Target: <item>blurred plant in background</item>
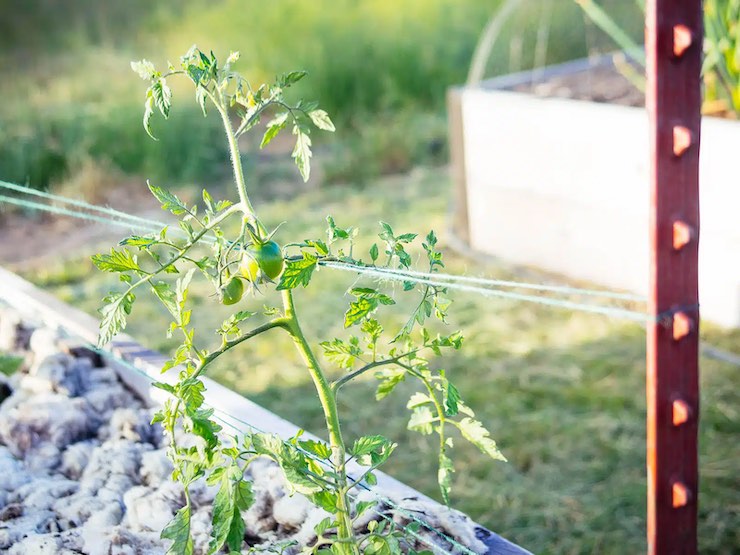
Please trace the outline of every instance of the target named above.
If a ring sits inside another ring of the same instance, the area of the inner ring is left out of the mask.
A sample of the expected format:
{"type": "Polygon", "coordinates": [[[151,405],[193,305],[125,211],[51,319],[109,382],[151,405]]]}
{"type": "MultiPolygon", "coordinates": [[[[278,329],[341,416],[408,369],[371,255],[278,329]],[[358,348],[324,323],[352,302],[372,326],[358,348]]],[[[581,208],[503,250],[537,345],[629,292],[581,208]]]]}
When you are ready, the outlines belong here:
{"type": "MultiPolygon", "coordinates": [[[[160,140],[153,148],[139,136],[140,105],[128,100],[135,97],[136,79],[118,70],[128,67],[128,61],[155,50],[173,59],[193,42],[213,44],[215,49],[239,48],[247,74],[258,82],[290,67],[305,67],[311,76],[296,94],[325,99],[326,109],[336,116],[338,135],[316,145],[319,173],[326,182],[362,183],[382,174],[407,171],[416,165],[445,163],[446,157],[445,89],[463,81],[477,40],[491,12],[502,4],[502,0],[277,0],[267,3],[254,0],[218,0],[205,5],[205,0],[165,0],[161,2],[98,0],[29,0],[4,11],[0,26],[0,70],[12,77],[0,83],[4,101],[0,109],[0,178],[45,189],[76,180],[75,173],[89,170],[91,161],[143,182],[142,175],[180,185],[219,181],[226,175],[225,153],[217,137],[220,122],[188,107],[173,111],[170,125],[154,130],[160,140]],[[193,141],[194,136],[210,136],[215,140],[193,141]]],[[[528,0],[519,3],[484,70],[488,76],[529,68],[535,64],[535,45],[541,14],[541,0],[528,0]]],[[[588,51],[585,20],[572,0],[549,0],[552,4],[549,26],[551,38],[544,63],[553,63],[584,56],[588,51]]],[[[639,11],[619,0],[604,0],[616,22],[638,37],[642,27],[639,11]]],[[[258,176],[258,187],[270,188],[286,174],[258,168],[260,160],[243,144],[248,170],[258,176]]]]}
{"type": "MultiPolygon", "coordinates": [[[[708,115],[718,115],[734,119],[740,117],[740,0],[704,0],[704,60],[702,69],[704,88],[704,101],[702,111],[708,115]]],[[[613,39],[627,54],[644,64],[644,55],[640,51],[640,46],[625,33],[618,23],[613,20],[609,13],[593,0],[575,0],[594,23],[613,39]]],[[[644,0],[636,0],[644,12],[644,0]]]]}

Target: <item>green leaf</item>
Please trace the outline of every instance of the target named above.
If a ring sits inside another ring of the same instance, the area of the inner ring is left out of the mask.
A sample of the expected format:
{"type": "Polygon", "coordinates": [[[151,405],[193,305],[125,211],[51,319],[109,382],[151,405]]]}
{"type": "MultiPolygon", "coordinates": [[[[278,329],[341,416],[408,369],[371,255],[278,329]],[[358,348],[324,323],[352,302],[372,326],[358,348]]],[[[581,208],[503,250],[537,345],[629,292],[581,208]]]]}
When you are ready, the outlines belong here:
{"type": "Polygon", "coordinates": [[[379,254],[379,250],[377,244],[373,243],[372,247],[370,249],[369,253],[372,260],[374,263],[378,258],[379,254]]]}
{"type": "Polygon", "coordinates": [[[360,457],[363,455],[369,454],[374,451],[383,446],[390,443],[389,440],[382,436],[378,435],[373,435],[369,436],[364,436],[357,439],[354,443],[350,450],[350,454],[356,457],[360,457]]]}
{"type": "Polygon", "coordinates": [[[217,434],[223,427],[209,419],[213,413],[213,409],[199,409],[193,412],[186,410],[191,421],[192,425],[192,432],[196,435],[204,439],[208,449],[213,449],[219,442],[217,434]]]}
{"type": "Polygon", "coordinates": [[[376,400],[381,400],[391,393],[395,387],[405,379],[406,375],[406,370],[402,368],[395,368],[376,373],[376,378],[380,379],[381,381],[376,391],[376,400]]]}
{"type": "Polygon", "coordinates": [[[96,254],[91,257],[93,262],[99,270],[110,272],[121,272],[134,271],[139,272],[141,269],[137,261],[137,257],[133,255],[126,249],[117,251],[111,247],[110,254],[96,254]]]}
{"type": "Polygon", "coordinates": [[[378,307],[378,303],[377,299],[364,296],[350,303],[350,306],[345,315],[344,327],[347,328],[359,322],[378,307]]]}
{"type": "Polygon", "coordinates": [[[223,480],[219,489],[214,499],[213,506],[212,522],[211,541],[209,545],[209,553],[215,553],[224,545],[232,524],[234,509],[234,500],[232,494],[231,482],[227,480],[223,480]]]}
{"type": "Polygon", "coordinates": [[[445,504],[449,505],[449,495],[451,490],[452,474],[454,471],[454,467],[451,459],[442,451],[439,455],[438,481],[442,497],[445,504]]]}
{"type": "Polygon", "coordinates": [[[0,373],[1,373],[7,376],[13,375],[16,372],[22,367],[24,361],[24,357],[19,357],[1,354],[0,355],[0,373]]]}
{"type": "Polygon", "coordinates": [[[193,555],[193,543],[190,534],[190,518],[191,514],[189,504],[177,511],[174,517],[165,527],[162,531],[160,537],[163,539],[168,539],[174,542],[167,551],[167,555],[193,555]]]}
{"type": "Polygon", "coordinates": [[[360,287],[349,290],[351,295],[358,297],[356,301],[351,302],[349,308],[345,314],[345,328],[349,327],[359,322],[375,310],[380,304],[387,305],[395,304],[395,301],[390,297],[371,288],[358,288],[360,287]]]}
{"type": "Polygon", "coordinates": [[[298,126],[294,126],[294,130],[293,132],[296,136],[296,143],[292,155],[304,181],[308,181],[310,174],[310,159],[312,155],[311,148],[311,139],[307,134],[300,130],[298,126]]]}
{"type": "Polygon", "coordinates": [[[103,347],[120,331],[124,329],[126,325],[126,315],[130,314],[135,297],[132,293],[125,294],[121,293],[111,293],[104,298],[105,305],[100,310],[102,317],[100,324],[98,339],[98,347],[103,347]]]}
{"type": "Polygon", "coordinates": [[[316,250],[318,256],[325,256],[329,254],[329,249],[325,242],[320,240],[304,240],[305,246],[312,247],[316,250]]]}
{"type": "Polygon", "coordinates": [[[497,447],[496,442],[490,437],[490,433],[483,426],[479,421],[466,417],[456,424],[465,438],[480,449],[483,453],[496,460],[506,461],[506,459],[497,447]]]}
{"type": "Polygon", "coordinates": [[[151,126],[151,120],[154,114],[154,101],[153,92],[151,88],[147,89],[145,101],[145,108],[143,118],[143,125],[147,133],[152,139],[157,140],[152,131],[151,126]]]}
{"type": "Polygon", "coordinates": [[[183,202],[175,195],[169,191],[151,184],[150,182],[146,182],[150,190],[155,197],[161,204],[162,209],[169,211],[175,215],[180,215],[187,212],[187,205],[183,202]]]}
{"type": "Polygon", "coordinates": [[[120,241],[119,244],[121,246],[131,246],[139,248],[144,248],[149,247],[157,243],[159,241],[153,236],[142,236],[132,235],[120,241]]]}
{"type": "Polygon", "coordinates": [[[152,290],[166,308],[176,319],[179,318],[179,307],[177,303],[176,293],[172,289],[168,283],[161,281],[151,283],[152,290]]]}
{"type": "Polygon", "coordinates": [[[267,123],[267,127],[260,145],[260,149],[268,145],[280,131],[285,128],[288,116],[288,112],[284,112],[277,115],[274,119],[267,123]]]}
{"type": "MultiPolygon", "coordinates": [[[[336,494],[327,490],[322,490],[309,496],[311,502],[318,507],[332,514],[337,514],[337,502],[338,498],[336,494]]],[[[328,517],[321,522],[327,521],[332,522],[328,517]]],[[[318,533],[323,533],[326,529],[325,529],[318,533]]]]}
{"type": "Polygon", "coordinates": [[[326,517],[319,522],[314,528],[317,535],[323,535],[334,523],[330,517],[326,517]]]}
{"type": "Polygon", "coordinates": [[[353,366],[358,357],[363,354],[363,350],[358,345],[358,338],[352,337],[349,343],[337,338],[319,344],[323,348],[325,357],[336,364],[341,368],[349,369],[353,366]]]}
{"type": "Polygon", "coordinates": [[[207,101],[206,89],[200,85],[196,85],[195,96],[196,96],[196,100],[198,104],[201,108],[203,115],[206,116],[207,114],[206,99],[207,101]]]}
{"type": "Polygon", "coordinates": [[[168,118],[170,110],[172,93],[164,78],[158,80],[152,85],[151,89],[155,104],[165,118],[168,118]]]}
{"type": "Polygon", "coordinates": [[[419,406],[412,411],[412,414],[407,427],[411,430],[419,432],[425,435],[430,435],[433,431],[433,423],[436,422],[436,418],[428,406],[419,406]]]}
{"type": "Polygon", "coordinates": [[[240,512],[249,508],[253,502],[253,498],[250,484],[241,479],[234,481],[224,478],[220,488],[214,499],[213,508],[211,540],[209,547],[210,553],[214,553],[220,550],[225,543],[231,551],[240,551],[244,539],[245,525],[240,512]]]}
{"type": "Polygon", "coordinates": [[[318,109],[312,111],[308,113],[309,117],[315,126],[320,129],[326,131],[333,132],[335,131],[335,127],[328,114],[323,110],[318,109]]]}
{"type": "Polygon", "coordinates": [[[239,511],[247,510],[252,504],[254,500],[251,483],[241,479],[236,482],[234,490],[234,497],[236,502],[236,506],[239,511]]]}
{"type": "Polygon", "coordinates": [[[458,390],[451,382],[447,381],[447,386],[444,392],[445,412],[445,416],[453,416],[457,415],[459,411],[458,404],[461,398],[458,390]]]}
{"type": "Polygon", "coordinates": [[[288,261],[278,284],[277,290],[287,290],[292,289],[300,285],[306,287],[310,281],[313,272],[317,265],[317,258],[309,253],[303,252],[303,259],[288,261]]]}
{"type": "Polygon", "coordinates": [[[301,70],[299,71],[292,71],[278,76],[277,81],[278,86],[283,87],[288,87],[297,82],[307,75],[307,71],[301,70]]]}
{"type": "Polygon", "coordinates": [[[301,448],[306,451],[322,459],[330,460],[331,454],[331,449],[327,444],[322,442],[318,442],[314,440],[302,440],[298,442],[298,443],[301,448]]]}

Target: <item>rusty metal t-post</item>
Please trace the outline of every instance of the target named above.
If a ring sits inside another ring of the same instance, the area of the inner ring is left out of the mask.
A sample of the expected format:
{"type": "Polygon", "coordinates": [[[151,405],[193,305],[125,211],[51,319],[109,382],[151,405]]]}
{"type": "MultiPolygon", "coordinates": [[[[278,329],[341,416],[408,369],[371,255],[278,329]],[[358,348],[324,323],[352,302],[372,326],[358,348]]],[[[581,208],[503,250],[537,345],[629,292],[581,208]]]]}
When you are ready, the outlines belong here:
{"type": "Polygon", "coordinates": [[[651,217],[650,312],[654,319],[647,327],[647,394],[648,552],[655,555],[696,554],[697,544],[698,459],[697,443],[699,402],[698,361],[698,272],[700,93],[700,77],[702,42],[702,0],[648,0],[646,13],[647,103],[650,121],[651,191],[651,217]]]}

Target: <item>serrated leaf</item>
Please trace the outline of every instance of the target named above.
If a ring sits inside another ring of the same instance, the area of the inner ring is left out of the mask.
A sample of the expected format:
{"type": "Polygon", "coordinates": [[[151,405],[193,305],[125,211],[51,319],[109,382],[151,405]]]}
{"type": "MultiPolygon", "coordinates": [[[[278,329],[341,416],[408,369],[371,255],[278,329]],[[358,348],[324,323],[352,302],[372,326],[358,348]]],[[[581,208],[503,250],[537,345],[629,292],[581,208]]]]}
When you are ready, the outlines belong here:
{"type": "Polygon", "coordinates": [[[105,305],[99,310],[102,316],[100,324],[98,339],[98,347],[103,347],[120,331],[124,329],[126,325],[126,315],[130,313],[135,297],[132,293],[125,294],[121,293],[111,293],[104,299],[105,305]]]}
{"type": "MultiPolygon", "coordinates": [[[[337,514],[337,497],[335,493],[325,490],[321,490],[309,496],[310,501],[315,505],[331,514],[337,514]]],[[[322,528],[321,524],[326,521],[331,525],[331,519],[327,517],[315,528],[322,528]]],[[[330,526],[328,525],[318,534],[322,534],[330,526]]]]}
{"type": "Polygon", "coordinates": [[[211,540],[209,547],[210,553],[214,553],[220,550],[223,545],[227,545],[230,551],[240,551],[244,540],[245,526],[240,511],[248,509],[252,502],[251,486],[246,482],[242,480],[233,481],[224,479],[219,490],[214,499],[213,508],[211,540]]]}
{"type": "Polygon", "coordinates": [[[190,534],[190,506],[186,505],[177,511],[173,519],[165,526],[160,535],[161,539],[168,539],[174,541],[167,551],[167,555],[193,555],[193,543],[190,534]]]}
{"type": "Polygon", "coordinates": [[[436,420],[436,418],[431,410],[428,406],[418,406],[413,411],[407,427],[410,430],[417,431],[425,435],[430,435],[433,431],[433,424],[436,420]]]}
{"type": "Polygon", "coordinates": [[[449,495],[451,490],[452,476],[454,472],[454,467],[452,461],[444,452],[440,452],[439,457],[438,480],[441,494],[445,504],[449,505],[449,495]]]}
{"type": "Polygon", "coordinates": [[[398,369],[387,370],[376,374],[376,378],[380,379],[381,381],[377,388],[375,396],[377,400],[381,400],[391,393],[395,387],[405,379],[406,375],[406,370],[402,368],[396,368],[398,369]]]}
{"type": "Polygon", "coordinates": [[[145,108],[143,118],[143,125],[148,135],[153,139],[158,140],[153,134],[151,127],[151,120],[153,116],[154,112],[154,102],[153,93],[151,87],[146,91],[145,108]]]}
{"type": "Polygon", "coordinates": [[[273,138],[287,125],[288,112],[284,112],[279,114],[267,124],[267,128],[263,136],[260,146],[260,148],[263,148],[272,141],[273,138]]]}
{"type": "Polygon", "coordinates": [[[126,249],[118,251],[112,248],[109,254],[96,254],[91,257],[93,262],[98,269],[109,272],[115,272],[142,271],[135,256],[131,252],[126,249]]]}
{"type": "Polygon", "coordinates": [[[288,87],[297,82],[307,75],[307,71],[301,70],[299,71],[293,71],[280,75],[277,80],[279,86],[284,87],[288,87]]]}
{"type": "Polygon", "coordinates": [[[497,447],[496,442],[490,437],[490,433],[479,421],[466,417],[456,424],[465,438],[477,447],[485,454],[496,460],[506,461],[506,459],[497,447]]]}
{"type": "Polygon", "coordinates": [[[320,345],[324,352],[325,357],[336,364],[341,368],[350,369],[353,365],[358,357],[362,355],[363,351],[358,345],[357,339],[353,338],[354,341],[348,343],[338,338],[336,338],[331,341],[322,342],[320,345]]]}
{"type": "Polygon", "coordinates": [[[287,290],[292,289],[300,285],[306,287],[310,281],[313,272],[317,265],[317,258],[309,253],[303,252],[303,259],[288,261],[278,284],[277,290],[287,290]]]}
{"type": "Polygon", "coordinates": [[[180,215],[187,212],[187,205],[174,194],[167,190],[147,182],[148,187],[157,200],[161,203],[162,209],[169,211],[175,215],[180,215]]]}
{"type": "Polygon", "coordinates": [[[356,439],[349,452],[352,456],[359,457],[365,455],[377,450],[384,445],[390,444],[390,441],[384,437],[379,435],[373,435],[369,436],[364,436],[356,439]]]}
{"type": "Polygon", "coordinates": [[[209,553],[214,553],[220,550],[225,543],[232,524],[234,509],[234,500],[232,494],[232,487],[230,481],[223,480],[213,502],[211,541],[209,545],[209,553]]]}
{"type": "Polygon", "coordinates": [[[310,137],[296,126],[294,129],[294,134],[296,134],[296,142],[291,156],[293,157],[304,181],[308,181],[310,174],[310,159],[312,155],[311,148],[311,141],[310,137]]]}
{"type": "Polygon", "coordinates": [[[177,303],[176,293],[175,293],[167,282],[159,281],[151,284],[152,290],[166,308],[175,318],[179,318],[179,307],[177,303]]]}
{"type": "Polygon", "coordinates": [[[313,247],[316,251],[318,256],[325,256],[329,254],[329,249],[325,242],[320,240],[307,240],[303,242],[307,245],[305,246],[313,247]]]}
{"type": "Polygon", "coordinates": [[[241,511],[249,509],[251,506],[254,500],[251,483],[240,479],[236,484],[234,491],[234,497],[236,501],[236,508],[241,511]]]}
{"type": "Polygon", "coordinates": [[[459,410],[458,403],[461,397],[458,390],[452,383],[448,381],[447,386],[444,393],[445,411],[445,416],[454,416],[458,414],[459,410]]]}
{"type": "MultiPolygon", "coordinates": [[[[198,104],[201,108],[203,115],[205,116],[207,115],[206,98],[207,100],[206,89],[202,86],[197,84],[195,92],[196,100],[198,104]]],[[[199,80],[192,79],[197,82],[199,80]]]]}
{"type": "Polygon", "coordinates": [[[119,244],[121,246],[131,246],[139,248],[143,248],[151,246],[158,242],[156,238],[152,236],[142,236],[132,235],[120,241],[119,244]]]}
{"type": "Polygon", "coordinates": [[[335,131],[335,127],[328,114],[324,110],[319,109],[308,112],[309,117],[315,126],[320,129],[326,131],[333,132],[335,131]]]}
{"type": "Polygon", "coordinates": [[[378,307],[378,300],[375,298],[367,297],[363,296],[355,301],[351,302],[348,310],[346,311],[344,325],[347,328],[359,322],[378,307]]]}
{"type": "Polygon", "coordinates": [[[323,534],[332,526],[333,522],[330,517],[326,517],[319,522],[314,528],[314,530],[318,536],[323,534]]]}
{"type": "Polygon", "coordinates": [[[330,447],[326,443],[320,442],[313,440],[302,440],[298,442],[298,443],[301,448],[306,451],[322,459],[326,459],[328,460],[331,456],[331,451],[330,447]]]}
{"type": "Polygon", "coordinates": [[[168,118],[170,112],[172,92],[168,85],[166,83],[165,79],[159,79],[152,85],[151,89],[155,104],[165,118],[168,118]]]}

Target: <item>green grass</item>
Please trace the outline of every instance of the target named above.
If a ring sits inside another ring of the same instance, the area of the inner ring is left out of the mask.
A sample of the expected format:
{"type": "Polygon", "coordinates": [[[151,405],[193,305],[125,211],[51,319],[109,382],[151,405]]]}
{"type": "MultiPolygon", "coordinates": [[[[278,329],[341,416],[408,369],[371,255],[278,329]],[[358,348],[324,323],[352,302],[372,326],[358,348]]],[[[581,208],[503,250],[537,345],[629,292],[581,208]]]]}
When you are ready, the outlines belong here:
{"type": "MultiPolygon", "coordinates": [[[[155,129],[162,140],[153,148],[141,127],[144,86],[130,70],[128,61],[148,57],[164,68],[167,59],[173,62],[195,42],[224,56],[232,49],[242,51],[240,66],[256,85],[282,72],[301,68],[310,72],[295,94],[319,100],[340,126],[329,150],[336,154],[326,170],[329,180],[366,182],[375,176],[444,157],[444,98],[446,87],[464,82],[477,38],[500,0],[277,0],[269,2],[242,0],[167,2],[71,0],[62,7],[49,7],[40,0],[30,0],[7,14],[0,23],[0,66],[10,78],[0,83],[0,178],[44,188],[57,185],[76,172],[90,158],[129,174],[176,183],[193,183],[220,179],[213,163],[223,152],[220,141],[201,139],[217,132],[218,122],[201,118],[189,88],[176,88],[172,124],[155,129]],[[430,121],[434,121],[432,139],[425,139],[430,121]]],[[[489,76],[531,66],[541,10],[540,0],[532,0],[523,4],[504,30],[487,66],[489,76]]],[[[553,0],[547,61],[551,63],[581,57],[592,49],[612,48],[587,26],[574,0],[553,0]]],[[[621,25],[638,38],[642,31],[639,9],[623,0],[611,0],[605,4],[621,25]]]]}
{"type": "MultiPolygon", "coordinates": [[[[510,462],[493,463],[463,441],[456,442],[453,504],[480,522],[536,553],[570,554],[593,553],[617,554],[645,552],[645,337],[641,326],[587,314],[536,305],[458,294],[451,309],[452,325],[462,327],[467,339],[462,351],[442,360],[449,376],[492,433],[510,462]]],[[[448,179],[442,170],[418,170],[407,176],[378,180],[362,192],[334,186],[257,207],[268,225],[291,219],[278,233],[280,242],[322,234],[325,214],[333,214],[341,225],[358,224],[365,235],[375,234],[378,219],[389,221],[397,231],[421,231],[433,226],[445,244],[448,179]]],[[[737,367],[702,358],[700,537],[700,552],[722,554],[740,550],[737,461],[740,456],[737,367]]],[[[306,429],[321,434],[324,421],[309,378],[285,336],[270,332],[213,368],[211,376],[306,429]]],[[[408,383],[383,402],[375,403],[373,380],[369,378],[344,388],[338,403],[345,419],[345,433],[351,437],[370,432],[383,434],[402,444],[384,470],[437,499],[434,441],[407,431],[405,402],[414,388],[408,383]]],[[[342,293],[355,282],[355,276],[323,268],[309,288],[295,293],[307,335],[313,343],[344,332],[340,321],[349,299],[342,293]]],[[[109,276],[94,272],[87,261],[71,260],[49,267],[39,281],[69,303],[92,312],[113,282],[109,276]]],[[[134,308],[128,331],[150,347],[166,350],[174,344],[163,335],[167,318],[144,293],[134,308]]],[[[504,266],[466,259],[447,252],[448,272],[509,278],[517,276],[504,266]]],[[[224,316],[223,307],[205,301],[211,291],[198,285],[193,319],[207,330],[215,328],[224,316]]],[[[703,338],[728,350],[740,344],[740,334],[707,326],[703,338]]],[[[269,297],[249,301],[257,307],[275,300],[269,297]]],[[[215,336],[204,330],[199,341],[215,341],[215,336]]],[[[545,279],[543,275],[529,272],[527,280],[545,279]]]]}

